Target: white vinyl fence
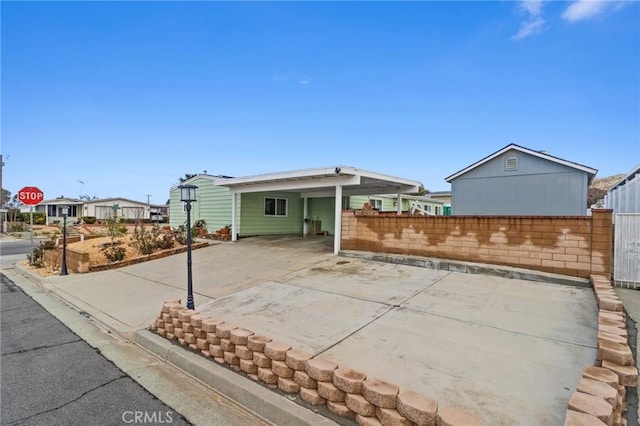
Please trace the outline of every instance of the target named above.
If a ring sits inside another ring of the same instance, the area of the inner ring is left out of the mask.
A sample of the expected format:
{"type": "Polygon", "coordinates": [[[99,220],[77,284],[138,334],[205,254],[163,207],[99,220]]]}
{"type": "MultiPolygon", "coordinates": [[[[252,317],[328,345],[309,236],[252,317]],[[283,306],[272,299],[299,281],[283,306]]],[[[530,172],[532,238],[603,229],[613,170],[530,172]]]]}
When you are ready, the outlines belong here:
{"type": "Polygon", "coordinates": [[[614,224],[615,222],[615,214],[620,213],[640,213],[640,165],[619,183],[611,189],[605,197],[605,208],[614,210],[614,224]]]}
{"type": "Polygon", "coordinates": [[[615,215],[614,274],[614,282],[616,286],[631,288],[640,289],[640,213],[622,213],[615,215]]]}

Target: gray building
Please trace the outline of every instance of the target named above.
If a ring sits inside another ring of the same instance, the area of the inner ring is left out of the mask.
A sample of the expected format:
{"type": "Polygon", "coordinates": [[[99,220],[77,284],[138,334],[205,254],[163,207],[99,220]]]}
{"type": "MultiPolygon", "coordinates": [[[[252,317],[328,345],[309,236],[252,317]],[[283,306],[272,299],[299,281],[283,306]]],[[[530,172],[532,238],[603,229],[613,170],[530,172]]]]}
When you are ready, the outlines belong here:
{"type": "Polygon", "coordinates": [[[452,187],[452,215],[513,215],[558,216],[575,215],[582,216],[587,214],[587,189],[598,171],[595,169],[550,155],[545,152],[532,150],[515,144],[511,144],[498,151],[455,173],[445,179],[452,187]]]}

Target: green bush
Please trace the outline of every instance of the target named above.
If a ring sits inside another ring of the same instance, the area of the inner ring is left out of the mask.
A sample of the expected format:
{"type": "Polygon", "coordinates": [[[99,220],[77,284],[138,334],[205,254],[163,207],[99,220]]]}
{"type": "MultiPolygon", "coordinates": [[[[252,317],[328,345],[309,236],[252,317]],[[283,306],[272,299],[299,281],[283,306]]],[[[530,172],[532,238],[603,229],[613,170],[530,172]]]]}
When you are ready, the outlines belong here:
{"type": "Polygon", "coordinates": [[[80,219],[86,224],[95,224],[97,220],[97,218],[93,216],[84,216],[80,219]]]}
{"type": "MultiPolygon", "coordinates": [[[[44,212],[33,212],[33,224],[36,225],[44,225],[46,222],[46,216],[44,212]]],[[[31,213],[21,213],[21,218],[23,222],[29,224],[31,219],[30,218],[31,213]]]]}
{"type": "Polygon", "coordinates": [[[148,231],[143,227],[139,227],[135,229],[132,236],[132,240],[130,244],[133,248],[137,250],[140,254],[147,255],[152,253],[156,250],[158,246],[157,241],[159,238],[160,230],[158,226],[154,226],[148,231]]]}

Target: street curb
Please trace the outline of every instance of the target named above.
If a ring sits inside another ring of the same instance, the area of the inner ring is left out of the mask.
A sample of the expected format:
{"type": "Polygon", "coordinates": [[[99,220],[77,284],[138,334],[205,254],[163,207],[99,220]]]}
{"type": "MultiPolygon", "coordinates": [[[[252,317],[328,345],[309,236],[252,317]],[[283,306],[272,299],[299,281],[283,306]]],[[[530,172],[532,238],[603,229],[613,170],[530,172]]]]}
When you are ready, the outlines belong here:
{"type": "Polygon", "coordinates": [[[386,254],[349,250],[339,252],[340,256],[365,260],[412,266],[446,271],[485,275],[489,276],[566,285],[579,287],[592,288],[589,279],[562,275],[520,268],[510,267],[468,262],[395,254],[386,254]]]}
{"type": "Polygon", "coordinates": [[[298,404],[275,392],[243,376],[199,355],[174,344],[148,330],[139,330],[134,337],[134,343],[208,386],[230,398],[275,425],[287,425],[332,426],[337,424],[332,420],[298,404]]]}

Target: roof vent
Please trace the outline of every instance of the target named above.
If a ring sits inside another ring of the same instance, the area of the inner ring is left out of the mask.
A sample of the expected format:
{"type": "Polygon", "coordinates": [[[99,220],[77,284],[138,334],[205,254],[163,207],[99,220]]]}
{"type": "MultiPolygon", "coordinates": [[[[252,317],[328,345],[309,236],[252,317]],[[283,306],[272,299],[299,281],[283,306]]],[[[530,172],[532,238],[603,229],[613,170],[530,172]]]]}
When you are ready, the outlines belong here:
{"type": "Polygon", "coordinates": [[[518,170],[518,158],[516,157],[510,157],[506,159],[505,164],[505,171],[514,171],[518,170]]]}

